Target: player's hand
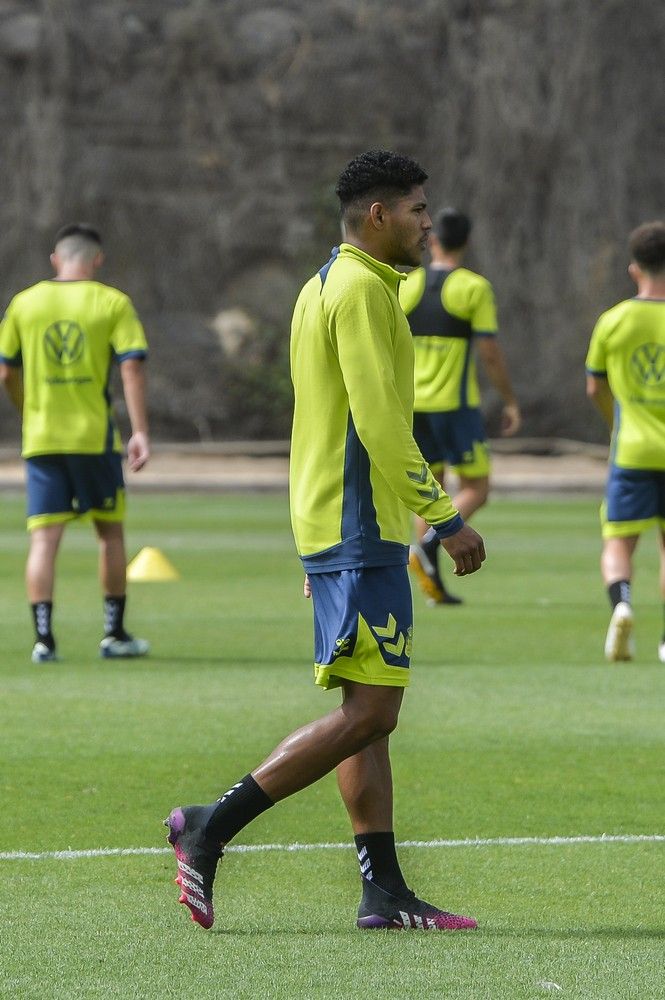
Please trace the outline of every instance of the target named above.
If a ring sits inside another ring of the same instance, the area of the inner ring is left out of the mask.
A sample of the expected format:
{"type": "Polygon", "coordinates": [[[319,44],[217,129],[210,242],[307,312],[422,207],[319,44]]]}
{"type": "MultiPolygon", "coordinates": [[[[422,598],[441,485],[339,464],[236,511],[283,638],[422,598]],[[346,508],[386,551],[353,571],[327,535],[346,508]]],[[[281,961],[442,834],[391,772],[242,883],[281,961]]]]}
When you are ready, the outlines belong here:
{"type": "Polygon", "coordinates": [[[128,441],[127,449],[128,467],[132,472],[136,472],[143,468],[147,462],[150,456],[150,449],[147,435],[143,432],[135,432],[128,441]]]}
{"type": "Polygon", "coordinates": [[[454,573],[458,576],[468,575],[479,570],[486,557],[483,539],[470,525],[466,524],[457,533],[441,540],[441,544],[455,563],[454,573]]]}
{"type": "Polygon", "coordinates": [[[304,597],[308,599],[311,598],[312,590],[311,592],[311,587],[308,575],[306,574],[304,578],[303,591],[304,597]]]}
{"type": "Polygon", "coordinates": [[[508,437],[513,436],[520,429],[522,422],[520,409],[518,404],[516,402],[504,405],[502,412],[501,429],[501,435],[508,437]]]}

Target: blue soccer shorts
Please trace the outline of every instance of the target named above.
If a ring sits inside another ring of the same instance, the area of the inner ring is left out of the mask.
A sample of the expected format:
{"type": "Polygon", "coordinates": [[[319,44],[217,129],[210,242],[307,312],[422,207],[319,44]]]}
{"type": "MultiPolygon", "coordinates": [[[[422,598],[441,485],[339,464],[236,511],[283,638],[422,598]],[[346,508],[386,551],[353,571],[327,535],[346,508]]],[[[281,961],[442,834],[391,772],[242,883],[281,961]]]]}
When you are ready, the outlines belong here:
{"type": "Polygon", "coordinates": [[[413,428],[414,437],[427,463],[434,468],[443,465],[449,466],[459,475],[469,478],[480,478],[490,475],[490,460],[482,414],[478,408],[464,407],[457,410],[436,412],[415,412],[413,428]]]}
{"type": "Polygon", "coordinates": [[[409,672],[413,627],[412,597],[406,565],[353,569],[309,575],[314,608],[315,684],[327,689],[336,687],[348,680],[368,685],[406,687],[409,683],[409,672]]]}
{"type": "Polygon", "coordinates": [[[123,522],[125,513],[125,497],[121,455],[113,451],[99,455],[65,454],[37,456],[26,458],[27,484],[27,525],[29,530],[46,525],[63,523],[86,514],[99,521],[123,522]]]}
{"type": "Polygon", "coordinates": [[[658,524],[661,531],[665,531],[665,470],[647,470],[622,468],[611,464],[608,476],[605,500],[601,507],[601,521],[603,538],[623,537],[638,535],[654,524],[658,524]]]}

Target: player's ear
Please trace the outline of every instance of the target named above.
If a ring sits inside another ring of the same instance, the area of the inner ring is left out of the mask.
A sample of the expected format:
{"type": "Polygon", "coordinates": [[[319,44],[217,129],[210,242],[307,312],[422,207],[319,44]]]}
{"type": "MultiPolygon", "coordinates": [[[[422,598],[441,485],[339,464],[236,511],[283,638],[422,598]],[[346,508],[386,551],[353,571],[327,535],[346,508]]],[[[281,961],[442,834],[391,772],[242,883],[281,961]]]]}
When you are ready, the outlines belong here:
{"type": "Polygon", "coordinates": [[[57,260],[57,256],[55,253],[51,253],[50,256],[50,262],[52,267],[54,271],[57,271],[58,264],[57,260]]]}
{"type": "Polygon", "coordinates": [[[632,280],[637,284],[641,275],[641,270],[637,264],[633,260],[628,266],[628,272],[632,280]]]}
{"type": "Polygon", "coordinates": [[[100,250],[96,255],[93,261],[93,264],[96,270],[103,265],[105,259],[103,251],[100,250]]]}
{"type": "Polygon", "coordinates": [[[375,229],[383,229],[385,224],[386,208],[384,204],[380,202],[374,202],[370,207],[369,211],[370,219],[375,229]]]}

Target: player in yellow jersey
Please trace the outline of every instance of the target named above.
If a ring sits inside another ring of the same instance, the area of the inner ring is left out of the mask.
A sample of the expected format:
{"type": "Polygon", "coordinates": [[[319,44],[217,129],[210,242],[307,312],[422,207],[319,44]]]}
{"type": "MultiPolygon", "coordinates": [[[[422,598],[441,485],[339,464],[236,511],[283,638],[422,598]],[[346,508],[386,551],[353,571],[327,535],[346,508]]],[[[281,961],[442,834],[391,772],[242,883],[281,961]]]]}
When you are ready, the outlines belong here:
{"type": "Polygon", "coordinates": [[[628,270],[637,287],[637,296],[620,303],[601,315],[593,331],[586,360],[587,393],[599,409],[611,430],[611,454],[605,501],[601,510],[603,543],[601,571],[613,610],[605,641],[605,656],[610,661],[631,660],[634,654],[633,626],[634,622],[631,594],[633,555],[642,532],[655,524],[659,533],[660,555],[660,589],[663,602],[663,632],[658,651],[659,660],[665,664],[665,222],[658,221],[643,224],[631,233],[629,242],[631,258],[628,270]]]}
{"type": "Polygon", "coordinates": [[[132,433],[127,447],[129,469],[139,471],[149,459],[149,444],[145,400],[144,360],[147,352],[144,330],[127,295],[93,279],[104,258],[98,231],[85,224],[71,224],[58,231],[51,260],[56,278],[39,282],[12,298],[0,327],[0,377],[22,417],[23,454],[26,470],[30,545],[26,571],[26,583],[35,625],[34,663],[58,660],[52,623],[56,557],[67,522],[86,513],[93,520],[100,547],[100,580],[104,593],[104,633],[99,653],[108,658],[141,656],[148,652],[148,642],[130,635],[123,626],[126,592],[126,559],[124,543],[124,492],[120,437],[113,418],[109,390],[110,368],[114,358],[119,364],[132,433]]]}
{"type": "MultiPolygon", "coordinates": [[[[414,339],[415,373],[414,436],[424,456],[443,486],[446,466],[458,475],[459,487],[452,501],[466,521],[486,502],[489,489],[490,462],[481,410],[475,358],[477,352],[486,374],[503,400],[501,433],[509,437],[517,432],[522,420],[504,357],[497,338],[498,327],[493,290],[487,279],[462,266],[468,247],[471,225],[469,218],[457,209],[447,208],[438,213],[429,242],[431,263],[410,273],[400,292],[400,301],[408,317],[414,339]]],[[[417,544],[412,547],[410,564],[430,604],[457,604],[461,601],[447,592],[438,568],[438,541],[421,518],[417,518],[417,544]]]]}
{"type": "Polygon", "coordinates": [[[166,823],[177,858],[181,900],[204,928],[213,925],[212,886],[223,846],[261,812],[337,768],[338,785],[353,826],[362,880],[362,898],[357,920],[358,927],[454,930],[475,928],[476,921],[443,911],[419,899],[406,885],[397,859],[393,826],[389,734],[395,728],[409,674],[412,622],[411,596],[407,572],[410,511],[418,512],[436,531],[460,575],[477,571],[485,557],[482,539],[459,516],[427,466],[412,436],[413,348],[409,327],[396,295],[403,277],[394,266],[419,264],[431,226],[422,185],[427,175],[413,160],[384,150],[360,155],[348,165],[338,182],[346,239],[323,268],[306,283],[297,301],[292,322],[291,365],[295,396],[291,459],[291,513],[296,545],[306,571],[305,596],[313,596],[315,627],[315,679],[323,688],[342,688],[342,705],[288,736],[257,768],[233,785],[215,804],[174,808],[166,823]]]}

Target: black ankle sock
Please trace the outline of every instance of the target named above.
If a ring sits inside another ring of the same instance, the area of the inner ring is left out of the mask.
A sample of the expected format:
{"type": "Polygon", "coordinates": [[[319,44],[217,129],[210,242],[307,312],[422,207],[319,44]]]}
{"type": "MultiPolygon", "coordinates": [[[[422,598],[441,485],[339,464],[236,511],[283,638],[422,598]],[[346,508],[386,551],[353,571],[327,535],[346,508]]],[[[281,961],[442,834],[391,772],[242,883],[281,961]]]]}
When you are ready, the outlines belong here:
{"type": "Polygon", "coordinates": [[[274,804],[249,773],[210,806],[205,808],[208,813],[203,834],[208,838],[222,844],[228,843],[235,835],[255,818],[274,804]]]}
{"type": "Polygon", "coordinates": [[[125,639],[127,635],[124,629],[123,623],[126,599],[126,595],[115,596],[109,595],[105,595],[104,600],[104,630],[105,636],[112,636],[119,639],[125,639]]]}
{"type": "Polygon", "coordinates": [[[627,580],[619,580],[609,585],[607,589],[610,602],[613,609],[621,602],[631,603],[631,583],[627,580]]]}
{"type": "Polygon", "coordinates": [[[425,554],[436,570],[438,571],[438,560],[440,544],[438,538],[435,534],[433,538],[427,541],[424,540],[420,543],[425,554]]]}
{"type": "Polygon", "coordinates": [[[51,601],[39,601],[31,604],[36,637],[36,641],[43,643],[51,650],[55,650],[55,640],[52,631],[51,623],[53,604],[51,601]]]}
{"type": "Polygon", "coordinates": [[[387,891],[397,895],[408,890],[399,865],[396,852],[394,832],[367,833],[354,836],[363,884],[363,892],[368,885],[375,884],[387,891]]]}

